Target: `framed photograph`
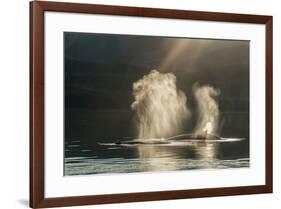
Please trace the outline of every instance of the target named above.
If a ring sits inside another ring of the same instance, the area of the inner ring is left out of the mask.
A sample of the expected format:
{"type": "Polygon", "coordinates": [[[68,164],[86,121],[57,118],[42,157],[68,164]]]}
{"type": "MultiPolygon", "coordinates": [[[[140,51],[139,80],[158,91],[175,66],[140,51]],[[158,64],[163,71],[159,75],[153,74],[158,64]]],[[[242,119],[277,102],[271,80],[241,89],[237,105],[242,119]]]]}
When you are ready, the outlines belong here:
{"type": "Polygon", "coordinates": [[[35,1],[30,3],[30,207],[36,208],[175,199],[265,193],[272,193],[272,20],[272,16],[129,7],[35,1]]]}

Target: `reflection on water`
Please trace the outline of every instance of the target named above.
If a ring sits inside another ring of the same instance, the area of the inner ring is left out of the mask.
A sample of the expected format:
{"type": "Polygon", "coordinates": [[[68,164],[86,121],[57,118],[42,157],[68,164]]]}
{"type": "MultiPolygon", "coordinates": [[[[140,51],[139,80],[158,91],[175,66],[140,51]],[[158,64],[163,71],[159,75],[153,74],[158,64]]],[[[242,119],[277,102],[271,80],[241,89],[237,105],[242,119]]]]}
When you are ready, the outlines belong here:
{"type": "Polygon", "coordinates": [[[144,172],[169,171],[181,170],[204,169],[215,169],[236,168],[249,167],[248,140],[241,141],[225,142],[190,141],[186,142],[177,142],[169,144],[134,144],[126,146],[120,144],[108,143],[106,145],[94,144],[90,146],[82,143],[78,140],[76,140],[69,143],[65,144],[65,164],[64,175],[83,175],[109,173],[121,173],[144,172]]]}
{"type": "Polygon", "coordinates": [[[218,152],[218,145],[217,143],[213,143],[203,142],[204,143],[199,143],[195,148],[196,155],[198,159],[209,161],[217,158],[218,152]]]}
{"type": "Polygon", "coordinates": [[[148,146],[143,145],[141,146],[137,146],[136,148],[138,152],[138,156],[141,161],[148,161],[144,171],[155,171],[164,170],[168,171],[173,170],[183,170],[185,167],[191,169],[192,163],[195,163],[194,160],[201,161],[201,168],[208,168],[208,165],[203,164],[202,162],[207,163],[212,161],[216,159],[217,153],[217,143],[210,143],[206,142],[196,143],[195,142],[187,144],[185,143],[181,150],[180,147],[172,147],[167,145],[163,146],[152,145],[148,146]],[[183,155],[183,151],[190,152],[190,155],[183,155]]]}

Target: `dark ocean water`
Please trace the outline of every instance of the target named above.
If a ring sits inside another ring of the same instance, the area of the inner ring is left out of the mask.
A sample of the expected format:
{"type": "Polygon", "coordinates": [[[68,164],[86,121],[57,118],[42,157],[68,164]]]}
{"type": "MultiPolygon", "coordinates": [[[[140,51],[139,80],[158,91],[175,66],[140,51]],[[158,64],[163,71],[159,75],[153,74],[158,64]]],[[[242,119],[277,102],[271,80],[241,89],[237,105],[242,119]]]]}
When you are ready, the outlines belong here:
{"type": "MultiPolygon", "coordinates": [[[[153,172],[182,170],[203,169],[217,169],[238,168],[249,167],[250,163],[249,156],[249,139],[238,140],[229,138],[221,141],[208,141],[185,140],[177,141],[167,144],[130,144],[100,143],[96,142],[90,145],[87,143],[83,144],[80,140],[73,140],[65,143],[65,158],[64,175],[83,175],[113,173],[153,172]]],[[[122,140],[130,140],[128,137],[122,140]]]]}

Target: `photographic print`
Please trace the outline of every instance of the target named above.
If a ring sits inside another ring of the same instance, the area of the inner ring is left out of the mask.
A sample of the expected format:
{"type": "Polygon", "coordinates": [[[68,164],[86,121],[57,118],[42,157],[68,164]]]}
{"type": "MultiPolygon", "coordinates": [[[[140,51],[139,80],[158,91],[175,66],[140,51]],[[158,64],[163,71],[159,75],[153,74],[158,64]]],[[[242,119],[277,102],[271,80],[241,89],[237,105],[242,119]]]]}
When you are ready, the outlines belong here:
{"type": "Polygon", "coordinates": [[[273,16],[246,14],[120,6],[40,1],[30,1],[30,112],[29,174],[30,208],[41,208],[149,201],[269,193],[273,193],[273,157],[272,122],[273,21],[273,16]]]}
{"type": "Polygon", "coordinates": [[[249,40],[200,39],[191,37],[176,37],[106,34],[71,32],[64,32],[64,176],[148,172],[162,172],[213,169],[236,169],[250,167],[249,140],[249,40]]]}

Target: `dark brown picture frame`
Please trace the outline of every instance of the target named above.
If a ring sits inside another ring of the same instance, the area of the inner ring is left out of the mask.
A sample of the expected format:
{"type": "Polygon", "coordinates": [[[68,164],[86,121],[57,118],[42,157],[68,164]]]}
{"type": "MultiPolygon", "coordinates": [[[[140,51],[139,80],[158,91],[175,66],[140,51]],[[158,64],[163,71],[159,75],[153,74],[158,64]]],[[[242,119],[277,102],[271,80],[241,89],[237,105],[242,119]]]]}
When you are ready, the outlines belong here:
{"type": "Polygon", "coordinates": [[[30,3],[30,207],[35,208],[40,208],[66,206],[72,206],[96,204],[116,203],[178,199],[189,198],[249,194],[268,193],[272,193],[273,189],[273,176],[272,172],[273,168],[272,151],[273,147],[272,140],[272,76],[273,57],[272,59],[273,37],[272,33],[273,27],[273,17],[269,16],[223,13],[207,12],[159,9],[132,7],[114,6],[68,3],[48,2],[35,1],[30,3]],[[69,197],[46,198],[44,194],[44,96],[44,13],[48,11],[95,14],[147,17],[167,18],[178,19],[229,22],[244,23],[263,24],[266,28],[266,99],[266,136],[266,160],[265,185],[200,189],[169,191],[103,195],[77,196],[69,197]]]}

